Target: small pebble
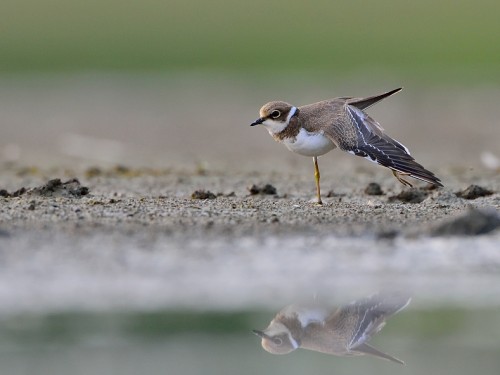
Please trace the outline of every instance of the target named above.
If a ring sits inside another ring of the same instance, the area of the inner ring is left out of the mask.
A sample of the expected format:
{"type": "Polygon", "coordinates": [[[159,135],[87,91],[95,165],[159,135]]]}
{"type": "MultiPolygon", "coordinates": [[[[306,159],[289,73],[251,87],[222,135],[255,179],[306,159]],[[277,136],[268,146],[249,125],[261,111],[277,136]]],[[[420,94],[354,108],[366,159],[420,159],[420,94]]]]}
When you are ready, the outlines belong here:
{"type": "Polygon", "coordinates": [[[484,208],[480,209],[474,208],[461,215],[443,223],[438,226],[431,231],[431,234],[435,236],[452,235],[467,235],[469,236],[485,234],[490,232],[500,227],[500,214],[495,208],[484,208]]]}
{"type": "Polygon", "coordinates": [[[27,189],[24,187],[22,187],[16,191],[12,193],[10,193],[4,189],[0,190],[0,196],[5,198],[18,197],[19,197],[27,192],[27,189]]]}
{"type": "Polygon", "coordinates": [[[277,191],[275,187],[269,184],[266,184],[262,189],[262,194],[271,195],[276,195],[277,191]]]}
{"type": "Polygon", "coordinates": [[[249,191],[251,195],[263,194],[264,195],[275,195],[277,194],[277,190],[273,185],[269,184],[267,184],[262,187],[256,186],[258,185],[253,184],[252,186],[248,188],[249,191]]]}
{"type": "Polygon", "coordinates": [[[26,193],[27,189],[25,187],[21,187],[21,188],[11,194],[12,197],[18,197],[26,193]]]}
{"type": "Polygon", "coordinates": [[[405,190],[400,193],[397,195],[389,197],[389,202],[399,201],[407,203],[420,203],[426,199],[428,195],[429,194],[425,191],[418,189],[414,188],[410,188],[412,189],[405,190]]]}
{"type": "Polygon", "coordinates": [[[261,190],[257,185],[253,184],[254,185],[251,185],[248,189],[251,195],[255,195],[259,194],[261,190]]]}
{"type": "Polygon", "coordinates": [[[381,186],[377,183],[376,183],[373,182],[368,184],[364,191],[366,195],[372,195],[376,196],[379,195],[383,195],[384,193],[381,188],[381,186]]]}
{"type": "Polygon", "coordinates": [[[191,194],[191,198],[194,199],[204,200],[211,199],[216,199],[216,195],[213,193],[207,190],[208,191],[202,190],[197,190],[191,194]]]}
{"type": "Polygon", "coordinates": [[[465,190],[455,193],[458,197],[470,200],[475,199],[481,197],[488,196],[493,194],[493,191],[487,189],[477,185],[470,185],[470,186],[465,189],[465,190]]]}
{"type": "Polygon", "coordinates": [[[78,179],[74,178],[63,182],[58,178],[47,181],[47,183],[43,185],[29,190],[29,194],[36,195],[52,197],[52,196],[75,197],[81,197],[89,194],[90,191],[89,188],[81,185],[78,179]]]}

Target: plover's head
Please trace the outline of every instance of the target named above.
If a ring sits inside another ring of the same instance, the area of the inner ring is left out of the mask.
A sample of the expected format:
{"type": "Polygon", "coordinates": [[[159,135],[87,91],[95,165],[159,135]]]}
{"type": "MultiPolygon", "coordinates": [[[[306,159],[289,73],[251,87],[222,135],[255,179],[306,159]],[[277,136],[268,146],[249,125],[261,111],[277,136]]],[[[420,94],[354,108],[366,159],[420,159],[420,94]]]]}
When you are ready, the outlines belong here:
{"type": "Polygon", "coordinates": [[[273,320],[269,326],[269,327],[262,331],[258,330],[253,330],[253,333],[260,337],[262,340],[261,344],[264,349],[269,352],[273,354],[286,354],[291,352],[299,347],[299,343],[294,339],[289,329],[283,324],[274,320],[273,320]]]}
{"type": "Polygon", "coordinates": [[[275,134],[279,133],[284,130],[290,121],[291,118],[297,113],[298,109],[290,104],[282,101],[275,101],[265,104],[260,110],[260,118],[253,122],[251,126],[259,125],[260,124],[264,125],[271,134],[275,134]]]}

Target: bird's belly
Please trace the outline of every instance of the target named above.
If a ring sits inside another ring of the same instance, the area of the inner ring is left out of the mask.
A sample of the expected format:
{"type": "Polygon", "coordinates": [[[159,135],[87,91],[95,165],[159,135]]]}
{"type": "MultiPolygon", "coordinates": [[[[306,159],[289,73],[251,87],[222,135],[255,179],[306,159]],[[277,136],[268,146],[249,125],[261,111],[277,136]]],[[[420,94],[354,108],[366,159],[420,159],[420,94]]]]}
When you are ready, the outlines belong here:
{"type": "Polygon", "coordinates": [[[310,133],[303,129],[301,129],[299,133],[295,139],[285,139],[283,142],[289,150],[302,155],[307,156],[319,156],[325,154],[330,151],[336,147],[334,143],[330,141],[327,137],[322,134],[310,133]]]}

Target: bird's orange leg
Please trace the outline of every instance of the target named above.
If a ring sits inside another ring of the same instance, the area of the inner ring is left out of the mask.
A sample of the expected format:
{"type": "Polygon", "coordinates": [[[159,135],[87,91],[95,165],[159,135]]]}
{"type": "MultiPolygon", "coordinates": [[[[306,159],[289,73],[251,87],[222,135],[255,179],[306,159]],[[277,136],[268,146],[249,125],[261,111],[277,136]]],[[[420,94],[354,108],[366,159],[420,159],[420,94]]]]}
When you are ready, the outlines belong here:
{"type": "Polygon", "coordinates": [[[317,192],[317,202],[316,202],[318,205],[322,205],[322,203],[320,191],[320,173],[318,165],[317,156],[313,157],[313,158],[315,169],[315,177],[317,192]]]}

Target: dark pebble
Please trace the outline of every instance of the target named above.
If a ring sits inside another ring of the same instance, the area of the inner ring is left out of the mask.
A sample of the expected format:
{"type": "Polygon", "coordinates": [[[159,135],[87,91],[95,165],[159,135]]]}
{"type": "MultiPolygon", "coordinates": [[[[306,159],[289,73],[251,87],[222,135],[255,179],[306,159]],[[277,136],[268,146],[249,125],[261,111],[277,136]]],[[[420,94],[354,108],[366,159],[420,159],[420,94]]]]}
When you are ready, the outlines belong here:
{"type": "Polygon", "coordinates": [[[248,189],[251,195],[255,195],[259,194],[261,190],[257,185],[253,184],[254,185],[251,185],[248,189]]]}
{"type": "Polygon", "coordinates": [[[410,188],[412,189],[405,190],[400,193],[397,195],[389,197],[389,202],[399,201],[407,203],[420,203],[426,199],[428,195],[429,194],[425,191],[418,189],[414,188],[410,188]]]}
{"type": "Polygon", "coordinates": [[[21,187],[21,188],[11,194],[12,197],[18,197],[26,193],[27,189],[25,187],[21,187]]]}
{"type": "Polygon", "coordinates": [[[455,193],[458,197],[471,200],[474,199],[481,197],[488,196],[493,194],[493,191],[491,191],[480,186],[476,185],[470,185],[469,187],[462,191],[455,193]]]}
{"type": "Polygon", "coordinates": [[[80,197],[83,196],[88,195],[90,191],[89,188],[81,185],[78,179],[74,178],[63,182],[58,178],[47,181],[47,183],[43,185],[30,190],[30,194],[37,194],[41,196],[53,196],[53,193],[60,193],[64,196],[80,197]]]}
{"type": "Polygon", "coordinates": [[[269,184],[267,184],[262,187],[260,187],[254,184],[250,187],[248,189],[251,195],[263,194],[264,195],[275,195],[277,194],[277,190],[273,185],[269,184]]]}
{"type": "Polygon", "coordinates": [[[469,236],[485,234],[490,232],[500,227],[500,213],[494,208],[489,209],[481,208],[483,209],[472,208],[464,214],[443,223],[432,230],[431,234],[435,236],[452,235],[462,235],[469,236]]]}
{"type": "Polygon", "coordinates": [[[27,189],[24,187],[23,187],[12,193],[10,193],[4,189],[0,190],[0,196],[5,198],[18,197],[26,193],[27,189]]]}
{"type": "Polygon", "coordinates": [[[84,186],[82,186],[70,192],[74,195],[77,196],[84,196],[89,194],[89,188],[84,186]]]}
{"type": "Polygon", "coordinates": [[[197,190],[191,194],[191,198],[194,199],[206,200],[209,199],[216,199],[216,195],[213,193],[207,190],[208,191],[202,190],[197,190]]]}
{"type": "Polygon", "coordinates": [[[277,191],[275,187],[269,184],[266,184],[262,189],[262,194],[271,195],[276,195],[277,193],[277,191]]]}
{"type": "MultiPolygon", "coordinates": [[[[48,181],[45,185],[46,186],[42,186],[42,190],[44,188],[48,190],[53,192],[59,187],[62,185],[62,181],[61,180],[57,178],[58,179],[53,179],[48,181]]],[[[72,180],[71,182],[73,182],[72,180]]]]}
{"type": "Polygon", "coordinates": [[[364,192],[368,195],[372,195],[376,196],[379,195],[383,195],[384,193],[381,188],[381,186],[377,183],[371,182],[373,183],[369,183],[364,192]]]}

